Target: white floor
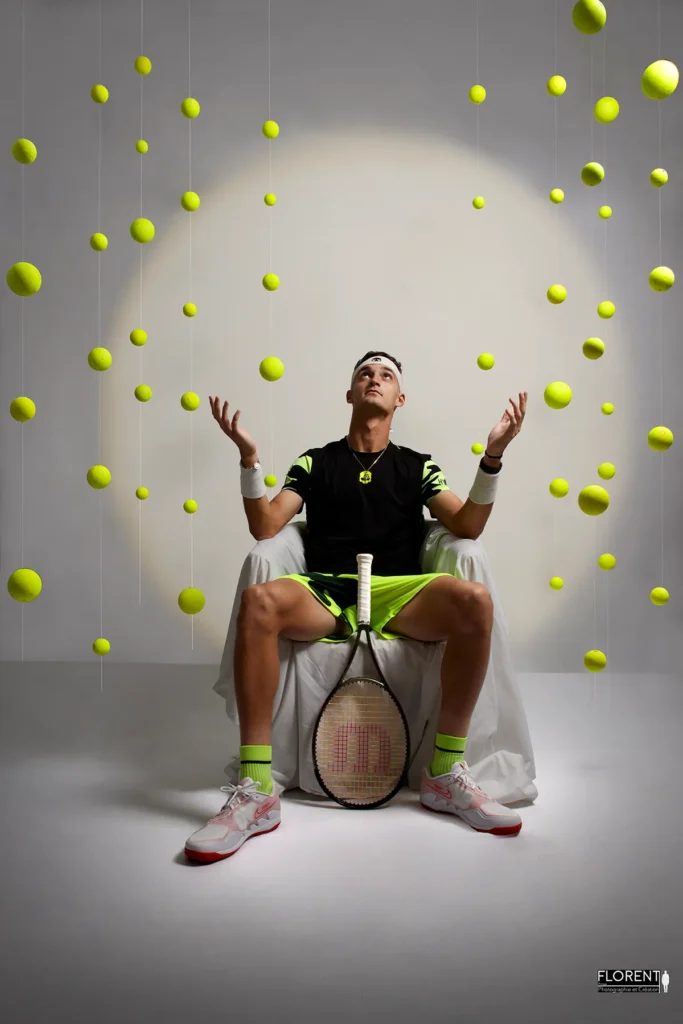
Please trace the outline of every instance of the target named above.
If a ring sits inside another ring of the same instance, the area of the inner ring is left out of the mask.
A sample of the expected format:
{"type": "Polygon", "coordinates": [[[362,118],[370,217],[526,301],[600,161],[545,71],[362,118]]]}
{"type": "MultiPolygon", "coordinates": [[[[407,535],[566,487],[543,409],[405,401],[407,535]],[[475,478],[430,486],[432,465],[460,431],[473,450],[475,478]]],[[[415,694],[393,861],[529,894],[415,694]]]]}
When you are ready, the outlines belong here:
{"type": "Polygon", "coordinates": [[[423,811],[409,790],[374,812],[351,812],[297,790],[284,794],[280,829],[249,842],[230,860],[210,866],[191,865],[183,856],[184,839],[222,806],[225,764],[240,742],[212,688],[216,666],[140,666],[105,664],[103,691],[98,664],[0,664],[2,791],[0,1017],[9,1024],[198,1024],[202,1022],[434,1022],[522,1020],[526,1022],[682,1020],[683,1006],[681,731],[683,726],[683,681],[666,676],[519,676],[536,756],[538,800],[520,808],[524,823],[518,838],[500,838],[476,833],[459,820],[423,811]],[[667,968],[671,979],[667,995],[597,995],[597,970],[604,968],[667,968]]]}

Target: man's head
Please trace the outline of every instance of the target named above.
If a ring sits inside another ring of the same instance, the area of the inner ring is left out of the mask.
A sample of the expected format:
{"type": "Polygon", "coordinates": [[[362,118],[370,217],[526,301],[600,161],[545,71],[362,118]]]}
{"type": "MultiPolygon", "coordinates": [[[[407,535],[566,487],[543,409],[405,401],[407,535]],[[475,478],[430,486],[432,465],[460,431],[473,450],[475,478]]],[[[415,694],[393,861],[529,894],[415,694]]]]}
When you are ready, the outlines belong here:
{"type": "Polygon", "coordinates": [[[402,391],[402,379],[396,374],[402,375],[402,365],[395,357],[381,351],[369,351],[354,366],[351,389],[347,391],[347,403],[353,406],[353,418],[360,417],[363,421],[372,418],[387,418],[390,423],[396,408],[402,407],[405,402],[405,395],[402,391]]]}

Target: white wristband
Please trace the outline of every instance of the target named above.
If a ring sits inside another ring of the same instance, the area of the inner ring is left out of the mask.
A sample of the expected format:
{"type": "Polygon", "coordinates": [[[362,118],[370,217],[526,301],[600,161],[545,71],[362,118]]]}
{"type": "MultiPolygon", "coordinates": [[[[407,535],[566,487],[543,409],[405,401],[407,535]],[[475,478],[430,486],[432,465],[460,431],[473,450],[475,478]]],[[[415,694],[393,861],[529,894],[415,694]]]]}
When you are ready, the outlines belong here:
{"type": "Polygon", "coordinates": [[[484,505],[494,503],[496,494],[499,474],[488,474],[479,466],[473,485],[469,493],[469,498],[473,503],[484,505]]]}
{"type": "Polygon", "coordinates": [[[258,461],[251,468],[245,468],[240,461],[241,477],[241,493],[244,498],[257,499],[267,494],[262,467],[258,461]]]}

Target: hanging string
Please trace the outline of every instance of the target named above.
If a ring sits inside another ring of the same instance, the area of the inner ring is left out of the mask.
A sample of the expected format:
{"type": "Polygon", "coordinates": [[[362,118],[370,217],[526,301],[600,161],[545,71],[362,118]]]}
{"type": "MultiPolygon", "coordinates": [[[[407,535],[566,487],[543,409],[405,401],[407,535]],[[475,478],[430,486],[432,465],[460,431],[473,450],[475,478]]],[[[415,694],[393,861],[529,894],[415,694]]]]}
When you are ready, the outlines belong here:
{"type": "MultiPolygon", "coordinates": [[[[660,455],[660,531],[661,553],[661,569],[660,586],[664,587],[664,532],[663,528],[664,508],[664,460],[660,455]]],[[[664,424],[663,397],[663,371],[664,353],[663,330],[663,310],[664,304],[660,296],[659,303],[660,357],[660,424],[664,424]]],[[[662,195],[663,189],[661,186],[658,190],[659,242],[659,267],[663,263],[662,247],[662,195]]],[[[662,104],[660,100],[657,104],[658,118],[658,167],[662,167],[662,104]]],[[[657,7],[658,31],[658,41],[657,60],[661,52],[661,0],[658,0],[657,7]]]]}
{"type": "MultiPolygon", "coordinates": [[[[100,627],[99,638],[104,637],[103,626],[103,514],[104,488],[99,491],[100,533],[100,627]]],[[[97,230],[101,232],[101,176],[102,154],[102,104],[98,104],[98,201],[97,230]]],[[[98,445],[99,449],[98,462],[102,466],[102,373],[98,373],[98,445]]],[[[98,279],[97,325],[98,347],[101,347],[101,255],[97,255],[98,279]]],[[[99,1],[99,82],[103,82],[102,27],[102,0],[99,1]]],[[[100,672],[101,692],[103,692],[103,669],[104,657],[100,656],[100,672]]]]}
{"type": "MultiPolygon", "coordinates": [[[[610,710],[611,697],[609,685],[610,676],[609,657],[609,596],[610,576],[607,570],[605,584],[605,654],[607,661],[604,671],[605,678],[602,682],[607,702],[607,710],[610,710]]],[[[608,293],[608,255],[607,248],[609,219],[605,218],[603,232],[604,245],[603,258],[603,299],[608,293]]],[[[607,172],[607,135],[608,125],[602,125],[603,136],[603,165],[605,169],[604,188],[604,205],[609,205],[608,199],[609,179],[607,172]]],[[[606,75],[606,48],[607,34],[604,29],[602,33],[603,43],[603,96],[607,96],[606,75]]],[[[608,427],[608,417],[603,415],[604,421],[604,450],[606,454],[609,450],[608,427]]],[[[609,519],[606,515],[604,524],[605,542],[604,551],[609,553],[609,519]]],[[[597,691],[597,674],[593,673],[594,678],[593,682],[594,696],[597,691]]],[[[596,556],[596,564],[594,570],[596,578],[599,572],[606,572],[598,567],[596,556]]],[[[596,376],[596,384],[599,389],[603,387],[596,376]]],[[[598,397],[595,404],[596,410],[599,403],[598,397]]],[[[597,537],[597,521],[595,527],[597,537]]],[[[597,620],[597,608],[595,614],[597,620]]]]}
{"type": "MultiPolygon", "coordinates": [[[[268,0],[268,120],[271,120],[271,0],[268,0]]],[[[272,389],[270,389],[270,436],[271,458],[271,472],[274,472],[275,465],[274,452],[274,397],[272,389]]],[[[269,296],[270,300],[268,304],[269,312],[269,355],[274,354],[273,347],[273,296],[269,296]]],[[[274,207],[270,207],[268,220],[269,224],[269,272],[273,269],[272,246],[272,220],[274,207]]],[[[272,140],[268,138],[269,170],[269,182],[268,191],[272,194],[272,140]]]]}
{"type": "MultiPolygon", "coordinates": [[[[21,89],[22,119],[21,137],[25,139],[25,6],[22,0],[22,31],[21,54],[21,89]]],[[[20,431],[21,445],[21,567],[25,567],[24,554],[24,424],[22,421],[20,431]]],[[[21,301],[21,395],[26,396],[25,383],[25,303],[21,301]]],[[[25,182],[24,177],[25,165],[21,164],[21,261],[25,260],[25,237],[24,208],[25,182]]],[[[24,662],[24,602],[21,602],[21,661],[24,662]]]]}
{"type": "MultiPolygon", "coordinates": [[[[139,564],[138,569],[139,605],[141,605],[142,551],[142,508],[143,502],[139,500],[138,505],[139,519],[138,530],[139,564]]],[[[143,324],[143,256],[144,245],[139,245],[139,324],[141,328],[143,324]]],[[[142,440],[143,426],[143,416],[142,409],[143,403],[139,402],[139,479],[138,486],[142,488],[142,456],[143,444],[142,440]]],[[[143,101],[144,75],[140,75],[140,140],[144,139],[143,128],[143,101]]],[[[144,0],[141,0],[140,47],[140,54],[144,55],[144,0]]],[[[140,217],[142,217],[143,205],[143,154],[140,152],[140,217]]],[[[139,361],[140,365],[139,380],[144,381],[143,360],[143,354],[144,346],[139,346],[139,361]]]]}
{"type": "MultiPolygon", "coordinates": [[[[558,124],[558,97],[553,95],[554,125],[553,171],[552,188],[558,187],[557,172],[558,124]]],[[[555,280],[560,282],[561,278],[560,274],[559,244],[560,226],[560,204],[555,204],[554,214],[555,218],[555,265],[556,269],[555,280]]],[[[553,560],[554,566],[559,566],[557,537],[558,499],[553,500],[553,560]]],[[[553,75],[559,74],[557,59],[557,0],[555,0],[554,9],[554,52],[553,75]]],[[[556,616],[556,642],[555,646],[556,658],[560,659],[560,615],[559,612],[556,616]]],[[[557,667],[561,670],[561,664],[557,667]]]]}
{"type": "MultiPolygon", "coordinates": [[[[188,1],[188,96],[192,96],[191,85],[191,0],[188,1]]],[[[194,561],[193,524],[194,514],[189,514],[190,536],[190,586],[194,588],[194,561]]],[[[193,295],[192,229],[192,216],[190,212],[189,221],[189,294],[193,295]]],[[[192,191],[192,119],[188,118],[188,153],[189,175],[188,190],[192,191]]],[[[193,418],[190,414],[190,497],[193,497],[193,418]]],[[[193,391],[193,318],[190,318],[190,391],[193,391]]],[[[191,615],[191,646],[194,651],[194,615],[191,615]]]]}

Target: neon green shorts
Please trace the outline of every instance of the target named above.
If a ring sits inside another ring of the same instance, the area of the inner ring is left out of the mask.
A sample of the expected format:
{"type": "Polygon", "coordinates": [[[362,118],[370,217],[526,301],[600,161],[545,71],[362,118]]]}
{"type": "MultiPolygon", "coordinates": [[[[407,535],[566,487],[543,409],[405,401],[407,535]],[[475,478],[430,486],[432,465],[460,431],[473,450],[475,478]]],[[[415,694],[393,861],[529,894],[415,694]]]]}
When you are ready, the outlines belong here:
{"type": "MultiPolygon", "coordinates": [[[[340,615],[345,619],[347,628],[344,634],[332,634],[320,639],[324,642],[337,643],[346,641],[358,628],[357,609],[358,574],[333,574],[311,573],[307,574],[292,574],[279,577],[279,579],[293,579],[303,584],[337,619],[340,615]]],[[[402,635],[387,631],[383,627],[414,597],[432,580],[448,573],[429,573],[420,575],[398,576],[371,576],[371,604],[370,616],[372,629],[383,639],[404,639],[402,635]]]]}

